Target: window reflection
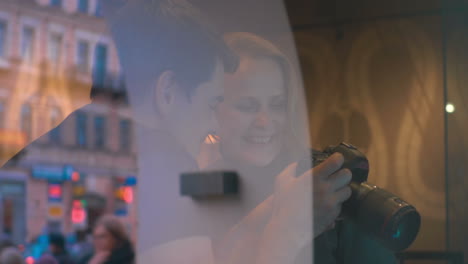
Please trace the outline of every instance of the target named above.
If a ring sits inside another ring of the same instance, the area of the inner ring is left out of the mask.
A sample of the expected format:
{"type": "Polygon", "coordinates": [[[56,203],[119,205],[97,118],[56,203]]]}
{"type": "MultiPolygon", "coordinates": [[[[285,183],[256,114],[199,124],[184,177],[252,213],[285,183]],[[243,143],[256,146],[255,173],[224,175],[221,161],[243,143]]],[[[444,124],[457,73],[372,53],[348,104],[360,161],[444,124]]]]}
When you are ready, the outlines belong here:
{"type": "Polygon", "coordinates": [[[94,137],[95,135],[95,148],[100,149],[101,149],[105,148],[106,140],[106,117],[102,116],[96,116],[94,119],[94,124],[95,132],[94,137]]]}
{"type": "Polygon", "coordinates": [[[85,73],[89,72],[89,66],[90,46],[88,42],[84,40],[79,40],[77,44],[77,67],[79,71],[85,73]]]}
{"type": "Polygon", "coordinates": [[[62,51],[62,47],[63,35],[59,33],[54,32],[50,34],[48,54],[49,60],[54,66],[58,66],[61,58],[62,51]]]}
{"type": "Polygon", "coordinates": [[[86,147],[87,143],[87,117],[86,113],[80,111],[76,113],[76,142],[77,146],[84,147],[86,147]]]}
{"type": "Polygon", "coordinates": [[[89,10],[89,0],[79,0],[78,3],[78,11],[83,13],[87,14],[89,10]]]}
{"type": "Polygon", "coordinates": [[[119,128],[120,136],[120,150],[124,152],[126,152],[130,151],[131,139],[131,134],[130,136],[131,130],[131,121],[127,119],[124,119],[120,120],[119,128]]]}
{"type": "Polygon", "coordinates": [[[53,128],[49,133],[49,138],[51,143],[58,144],[62,143],[61,142],[61,130],[59,126],[58,126],[61,119],[61,113],[59,109],[55,107],[51,110],[50,114],[51,120],[51,124],[53,128]]]}
{"type": "Polygon", "coordinates": [[[29,26],[24,26],[22,34],[21,53],[21,55],[24,61],[28,62],[32,62],[34,55],[34,48],[35,34],[35,30],[33,27],[29,26]]]}
{"type": "Polygon", "coordinates": [[[7,25],[6,21],[0,20],[0,57],[2,58],[6,57],[6,49],[7,31],[7,25]]]}
{"type": "Polygon", "coordinates": [[[21,106],[20,127],[21,131],[23,132],[28,140],[31,139],[32,118],[31,108],[29,104],[23,104],[22,108],[21,106]]]}
{"type": "Polygon", "coordinates": [[[62,5],[62,0],[50,0],[50,5],[52,6],[61,7],[62,5]]]}
{"type": "Polygon", "coordinates": [[[96,85],[100,87],[104,86],[106,77],[107,69],[107,45],[100,43],[96,45],[95,51],[94,72],[93,79],[94,85],[96,85]]]}

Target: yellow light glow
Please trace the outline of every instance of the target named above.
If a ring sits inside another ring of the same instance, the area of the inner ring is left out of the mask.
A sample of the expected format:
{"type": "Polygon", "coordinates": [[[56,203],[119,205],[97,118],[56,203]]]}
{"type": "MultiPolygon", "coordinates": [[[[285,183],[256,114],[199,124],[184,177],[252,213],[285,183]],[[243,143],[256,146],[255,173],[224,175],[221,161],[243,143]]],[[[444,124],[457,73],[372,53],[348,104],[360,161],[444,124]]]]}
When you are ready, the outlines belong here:
{"type": "Polygon", "coordinates": [[[445,108],[447,113],[453,113],[455,110],[455,106],[451,103],[447,103],[446,108],[445,108]]]}
{"type": "Polygon", "coordinates": [[[205,143],[208,144],[215,144],[219,142],[219,137],[215,135],[211,134],[209,134],[205,139],[205,143]]]}

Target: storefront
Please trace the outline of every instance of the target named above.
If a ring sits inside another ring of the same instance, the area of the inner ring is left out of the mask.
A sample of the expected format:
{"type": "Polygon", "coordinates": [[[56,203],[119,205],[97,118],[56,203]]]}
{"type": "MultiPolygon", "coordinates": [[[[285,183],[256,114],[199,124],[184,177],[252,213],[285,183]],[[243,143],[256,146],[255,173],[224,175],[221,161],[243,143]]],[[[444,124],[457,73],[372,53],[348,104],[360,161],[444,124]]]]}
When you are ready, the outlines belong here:
{"type": "Polygon", "coordinates": [[[27,196],[25,183],[26,175],[21,173],[19,173],[0,171],[0,229],[1,233],[0,236],[5,236],[12,239],[16,243],[25,243],[24,239],[26,234],[26,198],[27,196]]]}

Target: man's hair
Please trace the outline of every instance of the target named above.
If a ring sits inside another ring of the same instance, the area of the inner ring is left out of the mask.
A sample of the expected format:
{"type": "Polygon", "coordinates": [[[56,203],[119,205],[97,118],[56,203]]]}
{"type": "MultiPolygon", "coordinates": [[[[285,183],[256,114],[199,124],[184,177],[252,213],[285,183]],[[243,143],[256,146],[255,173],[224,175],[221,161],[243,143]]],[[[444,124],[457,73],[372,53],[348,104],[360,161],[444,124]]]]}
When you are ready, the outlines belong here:
{"type": "Polygon", "coordinates": [[[49,244],[53,245],[57,247],[62,250],[66,248],[65,247],[66,241],[65,243],[65,238],[62,234],[58,233],[52,233],[50,234],[49,235],[49,244]]]}
{"type": "Polygon", "coordinates": [[[148,86],[152,86],[162,72],[169,70],[174,72],[176,80],[189,96],[192,92],[200,84],[210,80],[218,60],[224,65],[225,71],[230,72],[235,71],[237,64],[237,59],[229,50],[224,43],[221,36],[201,13],[200,11],[185,0],[133,0],[127,4],[110,17],[110,24],[117,47],[118,52],[129,90],[130,97],[136,99],[142,99],[148,96],[148,86]]]}

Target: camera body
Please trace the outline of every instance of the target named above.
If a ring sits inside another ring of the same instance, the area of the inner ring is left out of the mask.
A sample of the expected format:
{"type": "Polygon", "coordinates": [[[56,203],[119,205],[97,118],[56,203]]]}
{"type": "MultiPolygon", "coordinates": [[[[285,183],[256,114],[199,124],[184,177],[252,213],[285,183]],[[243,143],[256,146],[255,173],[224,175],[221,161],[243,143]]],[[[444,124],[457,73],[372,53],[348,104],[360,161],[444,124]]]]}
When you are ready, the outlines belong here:
{"type": "MultiPolygon", "coordinates": [[[[349,169],[352,173],[352,179],[350,185],[352,191],[352,195],[347,201],[343,203],[340,219],[348,219],[354,223],[359,229],[377,240],[386,247],[391,250],[396,252],[401,251],[409,247],[416,237],[419,231],[421,219],[419,214],[415,208],[411,205],[395,195],[367,182],[369,170],[369,163],[365,155],[352,145],[346,143],[342,143],[337,146],[329,146],[322,152],[316,151],[312,151],[312,157],[313,167],[319,164],[336,152],[341,153],[344,157],[344,163],[342,167],[349,169]]],[[[304,167],[299,162],[298,169],[304,167]]]]}

